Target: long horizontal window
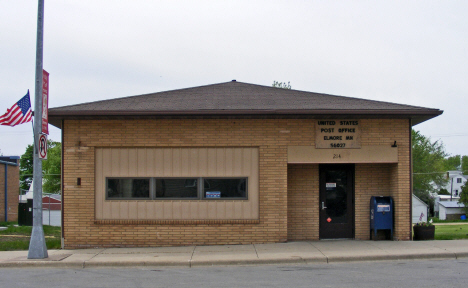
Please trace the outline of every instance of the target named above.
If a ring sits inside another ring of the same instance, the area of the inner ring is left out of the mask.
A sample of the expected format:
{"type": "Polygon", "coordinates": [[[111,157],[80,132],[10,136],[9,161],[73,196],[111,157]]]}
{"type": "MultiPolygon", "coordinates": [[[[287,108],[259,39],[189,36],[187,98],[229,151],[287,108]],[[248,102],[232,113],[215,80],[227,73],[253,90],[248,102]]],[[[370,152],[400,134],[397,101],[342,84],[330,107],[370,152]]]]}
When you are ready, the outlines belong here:
{"type": "Polygon", "coordinates": [[[106,178],[106,199],[112,200],[125,199],[150,199],[154,200],[173,199],[198,200],[210,200],[221,199],[246,200],[248,197],[247,185],[248,177],[240,178],[206,178],[202,177],[184,178],[159,178],[154,177],[150,178],[106,178]]]}
{"type": "Polygon", "coordinates": [[[164,178],[162,179],[156,179],[156,198],[198,198],[198,178],[177,179],[179,178],[164,178]]]}
{"type": "Polygon", "coordinates": [[[108,178],[106,190],[108,199],[120,199],[137,198],[139,199],[144,198],[148,199],[150,196],[150,179],[132,178],[108,178]]]}

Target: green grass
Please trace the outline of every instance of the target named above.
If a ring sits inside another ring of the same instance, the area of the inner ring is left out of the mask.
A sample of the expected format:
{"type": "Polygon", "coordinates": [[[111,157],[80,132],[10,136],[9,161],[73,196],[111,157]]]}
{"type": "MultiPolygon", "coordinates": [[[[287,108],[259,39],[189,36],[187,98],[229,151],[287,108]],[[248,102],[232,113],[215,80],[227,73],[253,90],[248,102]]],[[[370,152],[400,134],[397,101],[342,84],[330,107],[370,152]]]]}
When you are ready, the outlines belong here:
{"type": "MultiPolygon", "coordinates": [[[[0,251],[27,250],[29,249],[29,245],[32,228],[31,226],[19,226],[17,227],[13,226],[17,223],[9,222],[0,222],[0,226],[8,228],[0,232],[0,251]],[[26,236],[28,237],[14,237],[2,236],[5,235],[26,236]]],[[[61,249],[61,227],[52,226],[44,225],[43,227],[47,249],[61,249]]]]}
{"type": "Polygon", "coordinates": [[[433,220],[433,223],[459,223],[457,222],[464,223],[468,223],[468,220],[463,220],[459,219],[453,220],[439,220],[439,218],[435,217],[431,217],[429,218],[433,220]]]}
{"type": "Polygon", "coordinates": [[[464,224],[460,225],[439,225],[435,226],[435,240],[451,240],[464,239],[468,239],[468,225],[462,225],[464,224]]]}

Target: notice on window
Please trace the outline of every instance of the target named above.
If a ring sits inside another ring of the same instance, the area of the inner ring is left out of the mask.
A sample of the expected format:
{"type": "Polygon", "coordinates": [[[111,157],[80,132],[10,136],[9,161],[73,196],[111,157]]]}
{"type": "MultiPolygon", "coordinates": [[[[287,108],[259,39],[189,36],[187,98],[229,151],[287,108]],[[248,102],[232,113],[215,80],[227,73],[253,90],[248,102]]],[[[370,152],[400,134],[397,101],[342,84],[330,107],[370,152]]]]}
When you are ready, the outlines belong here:
{"type": "Polygon", "coordinates": [[[360,120],[356,120],[317,120],[316,125],[316,140],[315,144],[316,148],[327,149],[332,149],[361,148],[360,120]]]}
{"type": "Polygon", "coordinates": [[[221,198],[221,192],[219,191],[214,191],[210,192],[206,192],[206,198],[221,198]]]}

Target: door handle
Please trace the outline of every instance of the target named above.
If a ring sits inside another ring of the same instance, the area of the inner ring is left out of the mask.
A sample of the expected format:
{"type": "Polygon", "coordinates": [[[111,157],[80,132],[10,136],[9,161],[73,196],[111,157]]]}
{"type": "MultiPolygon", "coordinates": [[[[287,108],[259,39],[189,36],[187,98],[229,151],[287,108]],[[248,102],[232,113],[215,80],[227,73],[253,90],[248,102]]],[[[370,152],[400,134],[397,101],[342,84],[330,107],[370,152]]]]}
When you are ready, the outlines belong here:
{"type": "Polygon", "coordinates": [[[322,202],[322,210],[326,209],[327,207],[326,208],[324,202],[322,202]]]}

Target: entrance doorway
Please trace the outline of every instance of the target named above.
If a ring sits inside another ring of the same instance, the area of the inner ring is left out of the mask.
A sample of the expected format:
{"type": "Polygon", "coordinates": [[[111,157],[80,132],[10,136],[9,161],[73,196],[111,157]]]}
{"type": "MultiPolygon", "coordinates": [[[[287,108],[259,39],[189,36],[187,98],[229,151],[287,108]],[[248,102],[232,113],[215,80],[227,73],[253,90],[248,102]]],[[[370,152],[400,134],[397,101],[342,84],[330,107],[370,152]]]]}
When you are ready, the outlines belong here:
{"type": "Polygon", "coordinates": [[[320,209],[320,218],[319,239],[325,239],[354,238],[354,164],[350,164],[330,165],[324,164],[320,166],[320,209]]]}

